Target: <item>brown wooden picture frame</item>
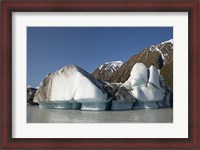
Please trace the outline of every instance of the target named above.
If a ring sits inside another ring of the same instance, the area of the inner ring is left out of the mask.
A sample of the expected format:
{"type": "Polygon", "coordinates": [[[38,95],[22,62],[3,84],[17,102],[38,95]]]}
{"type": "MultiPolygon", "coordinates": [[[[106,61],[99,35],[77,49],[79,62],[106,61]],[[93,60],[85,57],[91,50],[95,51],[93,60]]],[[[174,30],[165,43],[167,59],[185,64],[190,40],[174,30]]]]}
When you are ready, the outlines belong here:
{"type": "Polygon", "coordinates": [[[79,0],[7,0],[1,2],[2,8],[1,28],[2,36],[2,43],[0,57],[1,64],[0,65],[1,97],[0,99],[1,103],[0,108],[1,106],[1,133],[0,137],[1,141],[1,149],[7,149],[38,148],[43,149],[52,148],[56,149],[60,148],[71,149],[142,149],[191,149],[195,150],[200,149],[200,128],[199,85],[199,49],[199,6],[200,0],[122,0],[79,0]],[[188,46],[189,54],[189,73],[188,71],[189,79],[188,78],[189,84],[188,91],[189,95],[188,99],[189,107],[188,121],[189,129],[188,138],[151,138],[122,138],[118,139],[112,138],[105,138],[101,139],[93,138],[74,138],[76,139],[68,138],[44,139],[36,138],[12,138],[12,60],[12,12],[86,12],[96,12],[188,12],[189,16],[189,39],[189,48],[188,46]]]}

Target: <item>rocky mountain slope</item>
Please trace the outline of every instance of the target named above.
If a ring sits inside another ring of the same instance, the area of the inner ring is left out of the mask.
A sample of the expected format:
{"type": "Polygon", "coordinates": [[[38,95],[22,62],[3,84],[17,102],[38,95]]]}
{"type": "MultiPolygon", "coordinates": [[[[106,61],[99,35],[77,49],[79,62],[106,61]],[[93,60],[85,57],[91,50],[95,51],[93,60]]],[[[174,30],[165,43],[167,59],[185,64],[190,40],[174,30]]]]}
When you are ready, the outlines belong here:
{"type": "Polygon", "coordinates": [[[137,63],[142,63],[149,67],[153,65],[158,69],[160,69],[160,72],[163,76],[168,87],[172,90],[173,90],[173,43],[173,39],[166,41],[156,45],[151,45],[143,50],[139,53],[135,55],[134,55],[126,62],[122,64],[119,68],[112,72],[109,72],[109,76],[104,73],[105,69],[101,67],[97,68],[92,74],[94,76],[98,79],[103,80],[109,82],[119,82],[123,83],[129,78],[132,67],[137,63]],[[101,74],[99,73],[99,74],[96,72],[102,72],[101,74]]]}
{"type": "Polygon", "coordinates": [[[92,74],[96,79],[100,79],[104,81],[105,81],[109,80],[110,76],[116,71],[123,65],[123,62],[121,61],[113,61],[111,62],[106,62],[106,63],[99,66],[92,74]]]}
{"type": "Polygon", "coordinates": [[[173,90],[173,60],[167,64],[162,68],[160,73],[163,77],[165,80],[165,84],[169,86],[168,87],[172,90],[173,90]]]}

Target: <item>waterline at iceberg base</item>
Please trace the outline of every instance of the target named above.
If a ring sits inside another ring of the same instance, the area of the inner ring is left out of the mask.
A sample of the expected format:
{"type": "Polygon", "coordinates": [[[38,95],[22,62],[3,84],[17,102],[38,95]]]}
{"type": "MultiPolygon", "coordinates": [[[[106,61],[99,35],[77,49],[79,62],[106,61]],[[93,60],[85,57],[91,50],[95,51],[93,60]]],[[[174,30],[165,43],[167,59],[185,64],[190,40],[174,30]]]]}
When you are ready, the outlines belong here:
{"type": "Polygon", "coordinates": [[[72,110],[92,110],[99,111],[114,110],[112,111],[123,110],[139,109],[146,108],[158,108],[156,102],[138,102],[134,103],[128,102],[110,101],[104,102],[84,102],[80,103],[73,101],[49,101],[45,102],[41,102],[39,103],[39,107],[45,109],[55,109],[72,110]]]}
{"type": "Polygon", "coordinates": [[[41,108],[48,109],[58,109],[73,110],[80,110],[81,106],[81,104],[73,101],[54,101],[56,102],[52,101],[46,101],[48,102],[43,102],[39,103],[39,107],[41,108]]]}
{"type": "Polygon", "coordinates": [[[39,107],[41,108],[50,109],[57,109],[74,110],[97,110],[95,111],[104,110],[109,110],[111,105],[111,101],[107,102],[85,102],[81,103],[73,101],[50,101],[46,102],[43,102],[39,103],[39,107]]]}

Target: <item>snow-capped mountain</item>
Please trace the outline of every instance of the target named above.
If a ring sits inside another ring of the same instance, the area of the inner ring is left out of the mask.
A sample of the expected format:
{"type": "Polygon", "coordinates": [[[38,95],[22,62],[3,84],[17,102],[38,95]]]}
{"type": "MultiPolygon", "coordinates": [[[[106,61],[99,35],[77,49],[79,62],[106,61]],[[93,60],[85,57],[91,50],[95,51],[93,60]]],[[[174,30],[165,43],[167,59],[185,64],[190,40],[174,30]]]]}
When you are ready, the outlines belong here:
{"type": "Polygon", "coordinates": [[[113,61],[111,62],[106,62],[105,64],[101,65],[100,65],[99,69],[101,70],[103,68],[107,71],[115,71],[120,67],[122,67],[120,66],[124,63],[121,61],[113,61]]]}
{"type": "MultiPolygon", "coordinates": [[[[151,45],[148,49],[148,50],[160,53],[161,59],[159,60],[161,60],[163,64],[162,64],[163,66],[167,63],[173,58],[171,58],[173,55],[173,39],[170,40],[166,41],[165,41],[160,44],[156,45],[151,45]]],[[[159,67],[160,70],[162,67],[159,67]]],[[[148,55],[148,52],[147,53],[148,55]]]]}
{"type": "Polygon", "coordinates": [[[99,66],[92,74],[96,79],[100,79],[106,81],[110,76],[112,74],[120,68],[123,64],[123,62],[121,61],[114,61],[110,62],[106,62],[106,63],[99,66]]]}
{"type": "Polygon", "coordinates": [[[169,79],[165,81],[167,81],[170,88],[173,89],[172,83],[173,79],[173,39],[169,40],[165,41],[158,44],[148,46],[148,47],[143,50],[139,53],[130,57],[128,61],[124,63],[115,71],[108,71],[108,73],[106,69],[103,69],[104,67],[106,68],[106,64],[102,65],[101,64],[100,70],[98,67],[93,73],[93,75],[98,79],[99,79],[110,82],[120,82],[122,83],[126,81],[130,75],[131,70],[133,66],[137,63],[142,63],[149,67],[153,64],[158,70],[159,68],[160,72],[164,77],[169,79]]]}

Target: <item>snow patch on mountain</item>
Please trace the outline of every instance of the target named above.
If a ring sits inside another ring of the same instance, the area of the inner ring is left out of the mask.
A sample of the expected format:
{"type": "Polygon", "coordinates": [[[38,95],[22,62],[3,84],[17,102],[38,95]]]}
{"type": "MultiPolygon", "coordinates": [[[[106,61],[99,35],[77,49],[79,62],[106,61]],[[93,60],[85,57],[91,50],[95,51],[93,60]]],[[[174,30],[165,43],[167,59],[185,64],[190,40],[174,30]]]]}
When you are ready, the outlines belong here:
{"type": "Polygon", "coordinates": [[[156,46],[155,45],[151,45],[149,49],[151,50],[149,51],[155,51],[156,50],[156,46]]]}
{"type": "Polygon", "coordinates": [[[160,53],[164,63],[165,65],[165,59],[164,55],[160,49],[156,46],[155,48],[157,52],[158,51],[160,53]]]}
{"type": "Polygon", "coordinates": [[[174,44],[174,39],[170,39],[170,40],[165,41],[160,44],[163,44],[170,43],[174,44]]]}
{"type": "Polygon", "coordinates": [[[114,61],[110,62],[106,62],[105,64],[101,65],[100,65],[99,69],[101,70],[105,65],[105,68],[103,68],[107,71],[109,71],[113,72],[117,70],[119,69],[117,68],[120,68],[123,64],[123,62],[121,61],[114,61]]]}
{"type": "MultiPolygon", "coordinates": [[[[168,54],[162,52],[161,49],[163,48],[164,44],[168,43],[172,43],[172,45],[174,40],[172,39],[165,41],[160,44],[156,45],[151,45],[149,48],[150,51],[158,51],[160,54],[162,58],[164,65],[166,62],[165,61],[167,60],[164,58],[168,56],[168,54]]],[[[166,50],[169,52],[168,46],[167,48],[166,46],[166,50]]],[[[174,45],[171,46],[170,44],[170,48],[174,47],[172,46],[174,45]]]]}

